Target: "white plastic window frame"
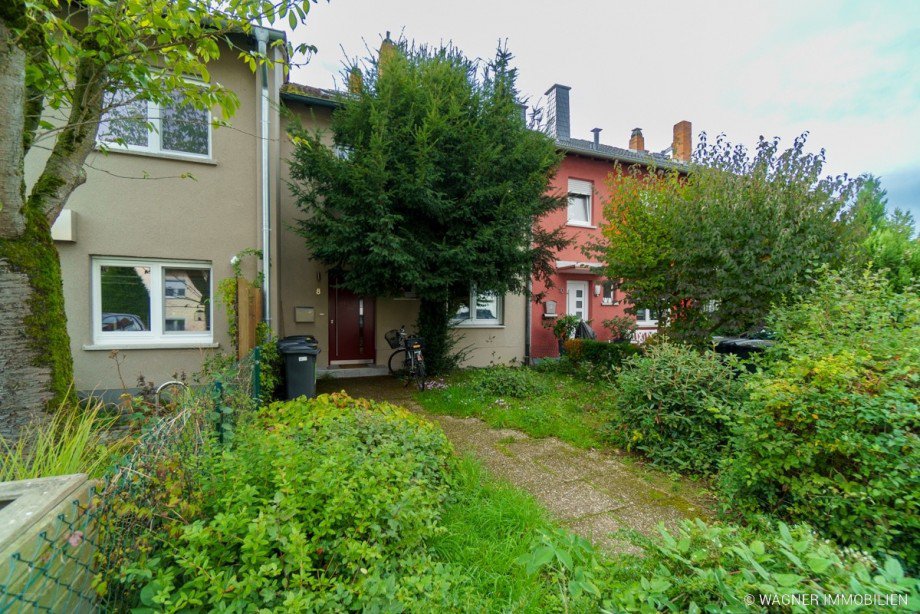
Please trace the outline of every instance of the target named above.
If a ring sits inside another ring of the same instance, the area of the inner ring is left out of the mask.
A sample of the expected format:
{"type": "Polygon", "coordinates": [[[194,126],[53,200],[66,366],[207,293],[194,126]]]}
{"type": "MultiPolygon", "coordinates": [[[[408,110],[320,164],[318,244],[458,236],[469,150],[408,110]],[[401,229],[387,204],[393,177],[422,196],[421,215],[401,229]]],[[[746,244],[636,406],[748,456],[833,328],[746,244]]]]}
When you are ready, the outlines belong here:
{"type": "Polygon", "coordinates": [[[471,286],[469,299],[470,311],[470,317],[463,320],[453,319],[452,324],[456,327],[495,327],[502,326],[504,322],[503,317],[504,302],[502,295],[495,295],[496,309],[498,316],[497,318],[478,318],[476,315],[477,311],[476,307],[477,303],[477,299],[480,295],[477,291],[475,286],[471,286]]]}
{"type": "Polygon", "coordinates": [[[572,178],[568,178],[568,197],[569,201],[567,211],[567,225],[581,227],[593,227],[593,183],[589,181],[572,178]],[[584,198],[586,220],[573,219],[571,215],[572,211],[572,197],[584,198]]]}
{"type": "Polygon", "coordinates": [[[129,347],[137,345],[167,347],[175,345],[213,344],[214,335],[213,300],[207,301],[211,330],[204,333],[165,330],[165,312],[164,308],[165,292],[164,269],[174,268],[207,270],[209,274],[209,296],[213,298],[214,294],[213,270],[211,262],[128,258],[93,257],[92,262],[91,280],[92,290],[92,337],[95,345],[116,347],[120,346],[129,347]],[[142,267],[150,269],[150,331],[102,331],[102,305],[101,270],[103,266],[124,267],[142,267]]]}
{"type": "MultiPolygon", "coordinates": [[[[161,145],[162,124],[161,105],[152,101],[142,101],[147,103],[147,110],[146,121],[151,125],[147,127],[147,146],[134,144],[105,141],[97,139],[97,146],[103,147],[111,151],[125,151],[149,154],[153,156],[173,157],[178,156],[210,161],[213,153],[213,118],[210,109],[207,110],[208,150],[207,154],[177,150],[163,149],[161,145]]],[[[99,122],[107,121],[104,116],[99,122]]]]}

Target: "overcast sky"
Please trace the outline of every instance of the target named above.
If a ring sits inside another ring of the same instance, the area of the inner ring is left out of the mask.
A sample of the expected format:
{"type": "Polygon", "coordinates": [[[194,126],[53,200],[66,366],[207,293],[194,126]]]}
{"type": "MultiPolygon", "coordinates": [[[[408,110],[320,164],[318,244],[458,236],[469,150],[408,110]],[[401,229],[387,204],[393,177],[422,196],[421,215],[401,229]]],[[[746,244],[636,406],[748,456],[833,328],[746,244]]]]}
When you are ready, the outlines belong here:
{"type": "Polygon", "coordinates": [[[672,124],[685,119],[693,122],[694,140],[701,130],[713,135],[723,132],[734,142],[753,144],[758,135],[779,136],[787,147],[800,132],[810,131],[810,149],[826,148],[828,173],[877,174],[888,191],[890,205],[908,208],[920,219],[920,0],[885,1],[747,0],[704,1],[580,0],[467,0],[463,2],[435,0],[321,0],[292,39],[317,45],[318,51],[306,67],[294,69],[291,79],[323,88],[340,85],[343,58],[366,55],[366,45],[376,50],[386,31],[420,42],[452,41],[470,57],[491,57],[499,40],[507,40],[520,72],[519,86],[523,94],[538,102],[553,82],[571,86],[572,136],[591,139],[591,128],[602,127],[601,141],[626,148],[632,127],[641,127],[649,150],[663,150],[671,144],[672,124]]]}

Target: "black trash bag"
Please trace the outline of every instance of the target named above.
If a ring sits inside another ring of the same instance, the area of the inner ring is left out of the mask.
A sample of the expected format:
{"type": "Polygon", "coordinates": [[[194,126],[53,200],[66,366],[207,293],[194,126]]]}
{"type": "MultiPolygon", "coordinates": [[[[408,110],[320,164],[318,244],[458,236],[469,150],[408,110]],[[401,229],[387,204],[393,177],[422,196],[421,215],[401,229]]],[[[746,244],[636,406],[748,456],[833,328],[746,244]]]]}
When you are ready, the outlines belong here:
{"type": "Polygon", "coordinates": [[[574,337],[580,339],[596,339],[596,333],[586,321],[581,320],[575,330],[574,337]]]}

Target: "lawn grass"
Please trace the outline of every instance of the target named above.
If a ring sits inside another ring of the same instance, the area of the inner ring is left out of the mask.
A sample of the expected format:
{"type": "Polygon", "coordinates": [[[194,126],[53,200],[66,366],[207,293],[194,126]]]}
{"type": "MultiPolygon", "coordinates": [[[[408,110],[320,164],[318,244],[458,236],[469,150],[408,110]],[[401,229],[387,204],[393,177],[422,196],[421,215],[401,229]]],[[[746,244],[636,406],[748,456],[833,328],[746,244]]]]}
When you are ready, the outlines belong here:
{"type": "Polygon", "coordinates": [[[477,384],[477,372],[472,370],[458,373],[449,378],[447,388],[427,391],[418,396],[418,400],[425,410],[435,414],[480,418],[493,427],[517,429],[537,438],[553,436],[580,448],[599,448],[604,445],[601,428],[607,419],[605,407],[610,406],[611,387],[601,383],[585,381],[569,375],[551,372],[542,372],[533,374],[544,384],[538,394],[523,398],[484,392],[477,384]]]}
{"type": "Polygon", "coordinates": [[[463,457],[456,463],[454,495],[445,507],[441,524],[445,530],[431,543],[432,551],[440,560],[457,570],[458,583],[452,589],[461,602],[463,611],[498,612],[544,612],[546,604],[553,601],[553,588],[539,574],[528,575],[517,559],[530,551],[533,540],[553,526],[546,512],[529,494],[489,477],[478,461],[470,457],[463,457]]]}

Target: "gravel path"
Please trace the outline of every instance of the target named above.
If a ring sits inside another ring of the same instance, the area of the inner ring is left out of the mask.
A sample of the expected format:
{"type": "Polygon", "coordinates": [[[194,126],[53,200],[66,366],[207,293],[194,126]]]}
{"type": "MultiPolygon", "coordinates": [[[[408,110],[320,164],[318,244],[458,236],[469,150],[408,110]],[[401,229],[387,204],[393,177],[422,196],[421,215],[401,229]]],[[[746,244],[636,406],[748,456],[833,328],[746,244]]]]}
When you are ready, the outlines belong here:
{"type": "Polygon", "coordinates": [[[459,453],[472,453],[495,475],[529,492],[560,521],[572,530],[611,552],[623,552],[631,547],[611,536],[612,532],[625,528],[656,535],[659,522],[671,527],[681,519],[709,515],[704,494],[698,489],[672,481],[658,474],[599,451],[578,449],[555,438],[536,439],[513,429],[493,429],[480,419],[434,415],[424,412],[415,400],[412,392],[392,377],[328,380],[319,382],[319,392],[344,390],[352,396],[388,401],[405,407],[439,424],[459,453]]]}

